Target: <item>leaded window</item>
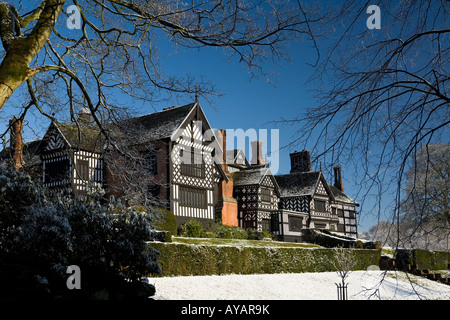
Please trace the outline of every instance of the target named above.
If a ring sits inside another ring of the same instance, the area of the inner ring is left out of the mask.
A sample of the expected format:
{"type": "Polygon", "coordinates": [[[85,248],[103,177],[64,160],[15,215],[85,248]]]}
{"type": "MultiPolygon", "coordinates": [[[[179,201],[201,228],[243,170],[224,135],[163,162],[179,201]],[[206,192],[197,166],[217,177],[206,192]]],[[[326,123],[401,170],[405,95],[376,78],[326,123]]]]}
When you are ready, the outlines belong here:
{"type": "Polygon", "coordinates": [[[85,181],[89,181],[90,180],[89,171],[89,161],[87,160],[82,160],[78,159],[76,162],[76,177],[85,181]]]}
{"type": "Polygon", "coordinates": [[[327,212],[326,209],[326,202],[324,201],[318,200],[314,200],[315,211],[320,212],[327,212]]]}
{"type": "Polygon", "coordinates": [[[206,190],[202,189],[189,187],[185,187],[181,186],[180,189],[180,205],[188,207],[199,208],[206,208],[207,206],[206,195],[206,190]]]}
{"type": "Polygon", "coordinates": [[[69,171],[70,163],[69,159],[61,159],[63,160],[59,160],[50,162],[46,162],[45,169],[45,183],[48,183],[62,181],[68,178],[69,176],[69,171]]]}
{"type": "Polygon", "coordinates": [[[302,217],[290,216],[288,217],[289,227],[289,231],[301,231],[302,227],[303,219],[302,217]]]}
{"type": "Polygon", "coordinates": [[[267,188],[262,187],[261,190],[261,201],[268,202],[272,201],[271,200],[271,190],[267,188]]]}

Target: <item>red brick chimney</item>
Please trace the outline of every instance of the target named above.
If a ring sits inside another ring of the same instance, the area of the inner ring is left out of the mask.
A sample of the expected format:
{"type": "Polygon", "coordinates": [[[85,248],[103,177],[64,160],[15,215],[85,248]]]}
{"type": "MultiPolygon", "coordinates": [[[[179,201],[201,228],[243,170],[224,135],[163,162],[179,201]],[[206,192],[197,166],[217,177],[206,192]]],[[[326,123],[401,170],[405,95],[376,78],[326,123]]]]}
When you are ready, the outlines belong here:
{"type": "Polygon", "coordinates": [[[228,168],[226,156],[227,151],[226,142],[226,130],[221,129],[217,130],[218,142],[221,145],[223,153],[222,156],[222,167],[228,181],[224,180],[220,183],[219,188],[219,192],[218,207],[221,208],[221,219],[223,225],[234,226],[238,226],[238,214],[237,201],[233,197],[233,191],[234,183],[231,175],[228,168]]]}
{"type": "Polygon", "coordinates": [[[23,166],[23,141],[22,137],[23,121],[22,119],[18,119],[15,117],[9,122],[10,128],[10,144],[12,164],[14,170],[17,171],[23,166]]]}
{"type": "Polygon", "coordinates": [[[334,186],[339,189],[339,190],[343,192],[343,184],[342,179],[341,168],[340,166],[336,166],[335,168],[334,166],[334,177],[335,179],[334,186]]]}
{"type": "Polygon", "coordinates": [[[290,154],[291,166],[290,174],[291,173],[304,172],[308,172],[312,171],[310,156],[310,151],[308,150],[306,151],[304,150],[300,152],[295,152],[290,154]]]}
{"type": "Polygon", "coordinates": [[[227,154],[226,149],[227,151],[226,138],[226,130],[220,129],[217,130],[218,142],[221,147],[223,152],[222,155],[222,166],[224,171],[228,171],[227,158],[227,154]]]}
{"type": "Polygon", "coordinates": [[[264,161],[262,155],[262,141],[260,141],[256,140],[258,141],[253,141],[251,142],[252,150],[252,156],[251,165],[263,165],[264,163],[264,161]]]}

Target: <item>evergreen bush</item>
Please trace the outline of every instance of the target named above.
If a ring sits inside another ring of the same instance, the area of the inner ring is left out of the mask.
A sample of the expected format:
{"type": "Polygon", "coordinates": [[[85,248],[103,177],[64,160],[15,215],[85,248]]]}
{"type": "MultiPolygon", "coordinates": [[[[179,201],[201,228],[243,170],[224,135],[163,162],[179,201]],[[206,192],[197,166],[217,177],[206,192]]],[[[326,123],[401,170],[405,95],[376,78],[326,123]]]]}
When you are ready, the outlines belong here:
{"type": "Polygon", "coordinates": [[[232,239],[242,239],[244,240],[248,238],[248,236],[247,232],[243,229],[239,227],[222,225],[223,224],[217,224],[214,228],[214,232],[217,238],[232,239]]]}
{"type": "Polygon", "coordinates": [[[184,224],[179,227],[178,233],[180,236],[201,238],[206,237],[206,231],[205,231],[201,222],[195,219],[191,219],[191,220],[184,224]]]}
{"type": "MultiPolygon", "coordinates": [[[[52,198],[46,195],[42,187],[33,181],[25,174],[0,168],[0,261],[11,261],[0,266],[2,272],[4,268],[21,273],[8,275],[13,278],[28,278],[28,290],[38,287],[52,297],[59,295],[81,295],[86,298],[91,297],[96,291],[113,286],[117,289],[114,294],[110,292],[109,297],[115,297],[125,287],[142,285],[150,295],[152,287],[141,281],[144,276],[162,271],[156,261],[159,253],[145,242],[152,239],[150,224],[153,217],[131,208],[126,208],[119,202],[113,200],[106,205],[101,204],[100,199],[101,194],[96,193],[76,198],[60,193],[52,198]],[[83,290],[79,293],[67,289],[65,281],[68,276],[66,272],[68,265],[78,265],[83,273],[81,278],[83,290]],[[116,288],[119,284],[124,285],[122,289],[116,288]]],[[[0,296],[8,295],[8,291],[15,285],[6,286],[2,284],[0,296]]]]}
{"type": "Polygon", "coordinates": [[[240,227],[223,225],[221,223],[217,223],[211,230],[205,230],[202,224],[197,220],[193,218],[191,220],[179,227],[178,231],[178,235],[185,237],[208,238],[238,239],[261,240],[268,239],[273,240],[273,235],[268,231],[246,230],[240,227]]]}
{"type": "Polygon", "coordinates": [[[172,236],[176,236],[177,234],[177,224],[175,216],[172,211],[165,209],[159,208],[154,210],[159,211],[157,212],[161,213],[161,217],[155,222],[155,228],[158,230],[167,231],[165,238],[166,243],[167,242],[171,242],[172,240],[172,236]]]}
{"type": "Polygon", "coordinates": [[[258,231],[249,229],[247,231],[248,236],[247,239],[252,240],[261,240],[268,239],[272,240],[273,236],[270,232],[265,230],[261,231],[258,231]]]}

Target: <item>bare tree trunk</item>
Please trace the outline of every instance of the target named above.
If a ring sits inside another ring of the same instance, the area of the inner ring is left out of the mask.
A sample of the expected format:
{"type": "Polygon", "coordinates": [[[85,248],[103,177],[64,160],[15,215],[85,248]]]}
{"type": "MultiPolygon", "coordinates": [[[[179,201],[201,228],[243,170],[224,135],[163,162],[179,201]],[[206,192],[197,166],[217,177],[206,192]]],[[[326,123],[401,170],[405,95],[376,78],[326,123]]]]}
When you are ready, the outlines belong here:
{"type": "Polygon", "coordinates": [[[21,56],[13,53],[7,55],[0,66],[0,110],[11,96],[16,89],[28,78],[28,64],[24,62],[21,56]]]}
{"type": "MultiPolygon", "coordinates": [[[[42,10],[37,11],[39,14],[34,17],[37,22],[31,33],[25,38],[21,37],[20,32],[16,24],[22,19],[17,15],[17,11],[10,5],[4,2],[0,2],[0,19],[2,22],[0,28],[0,36],[2,40],[3,46],[6,51],[6,55],[0,66],[0,108],[1,110],[15,90],[37,71],[29,67],[30,63],[36,56],[45,44],[51,34],[63,7],[65,0],[48,0],[43,2],[42,10]]],[[[22,21],[22,27],[30,21],[22,21]]]]}

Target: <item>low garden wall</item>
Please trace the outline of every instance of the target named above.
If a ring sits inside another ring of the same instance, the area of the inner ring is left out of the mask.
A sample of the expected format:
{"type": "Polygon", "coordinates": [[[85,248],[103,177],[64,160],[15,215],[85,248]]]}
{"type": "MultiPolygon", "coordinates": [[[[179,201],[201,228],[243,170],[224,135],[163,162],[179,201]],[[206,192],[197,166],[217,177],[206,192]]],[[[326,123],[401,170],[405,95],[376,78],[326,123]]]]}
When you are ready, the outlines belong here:
{"type": "MultiPolygon", "coordinates": [[[[161,276],[213,275],[230,274],[252,274],[275,273],[292,273],[336,271],[333,262],[335,258],[335,250],[326,248],[306,248],[242,247],[206,245],[196,245],[173,243],[153,242],[148,245],[159,251],[161,254],[157,261],[160,265],[162,270],[161,276]]],[[[371,265],[378,265],[381,255],[381,250],[353,249],[343,249],[353,251],[356,262],[355,270],[365,270],[371,265]]]]}

